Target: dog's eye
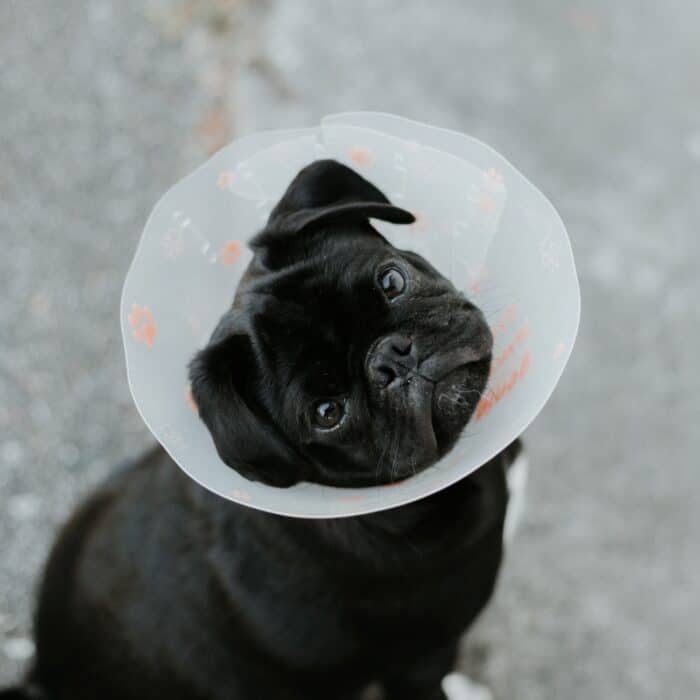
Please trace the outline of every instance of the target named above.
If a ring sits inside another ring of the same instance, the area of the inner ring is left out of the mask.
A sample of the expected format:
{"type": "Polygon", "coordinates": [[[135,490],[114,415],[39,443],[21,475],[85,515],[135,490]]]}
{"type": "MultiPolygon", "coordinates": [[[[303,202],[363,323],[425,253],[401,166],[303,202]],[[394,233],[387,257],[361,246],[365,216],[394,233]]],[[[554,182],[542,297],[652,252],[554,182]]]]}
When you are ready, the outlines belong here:
{"type": "Polygon", "coordinates": [[[317,403],[314,408],[314,420],[317,426],[324,429],[329,429],[335,427],[339,423],[343,416],[344,412],[344,407],[341,402],[334,400],[324,400],[317,403]]]}
{"type": "Polygon", "coordinates": [[[379,283],[383,292],[388,299],[394,299],[399,296],[404,292],[406,285],[406,281],[404,276],[400,270],[394,267],[390,267],[381,272],[379,278],[379,283]]]}

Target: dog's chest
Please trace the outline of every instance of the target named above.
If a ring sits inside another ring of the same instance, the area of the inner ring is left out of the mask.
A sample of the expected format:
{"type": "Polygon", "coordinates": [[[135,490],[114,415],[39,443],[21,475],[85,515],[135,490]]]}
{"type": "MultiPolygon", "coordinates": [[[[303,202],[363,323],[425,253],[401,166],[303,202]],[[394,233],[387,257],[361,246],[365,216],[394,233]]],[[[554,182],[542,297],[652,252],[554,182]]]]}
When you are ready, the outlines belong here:
{"type": "MultiPolygon", "coordinates": [[[[492,470],[492,481],[477,489],[465,485],[436,500],[432,518],[419,513],[418,528],[401,521],[401,535],[382,529],[380,520],[325,524],[318,526],[246,513],[216,539],[219,551],[216,558],[217,578],[225,584],[230,607],[256,644],[270,654],[299,669],[337,668],[343,666],[372,665],[389,653],[419,654],[461,634],[485,605],[493,589],[501,559],[503,519],[505,500],[502,475],[492,470]]],[[[484,472],[480,477],[487,482],[490,472],[484,472]]]]}
{"type": "Polygon", "coordinates": [[[490,559],[483,554],[493,548],[483,546],[483,553],[472,548],[424,563],[422,567],[381,573],[356,567],[345,570],[330,568],[311,560],[292,562],[284,558],[260,559],[260,552],[242,553],[229,579],[231,597],[257,643],[272,655],[299,669],[339,668],[348,664],[372,666],[376,663],[378,654],[385,657],[389,648],[394,653],[420,653],[421,648],[430,649],[436,640],[459,635],[488,596],[498,569],[498,553],[490,559]]]}

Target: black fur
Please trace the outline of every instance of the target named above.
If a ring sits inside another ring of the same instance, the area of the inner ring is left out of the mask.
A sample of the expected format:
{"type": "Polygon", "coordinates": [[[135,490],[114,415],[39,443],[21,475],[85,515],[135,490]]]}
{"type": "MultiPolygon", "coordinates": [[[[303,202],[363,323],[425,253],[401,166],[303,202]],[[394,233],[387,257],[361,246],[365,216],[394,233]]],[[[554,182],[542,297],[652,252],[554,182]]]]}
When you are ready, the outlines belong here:
{"type": "Polygon", "coordinates": [[[362,486],[391,482],[426,468],[451,448],[477,404],[488,378],[492,337],[481,312],[421,256],[394,248],[370,225],[370,217],[405,224],[414,220],[410,212],[392,206],[378,189],[350,169],[334,161],[317,161],[300,172],[271,214],[268,226],[251,241],[255,255],[242,279],[231,309],[223,316],[208,345],[192,360],[190,375],[194,397],[222,460],[249,478],[285,487],[302,480],[345,486],[362,486]],[[336,430],[317,430],[312,417],[314,404],[326,398],[342,401],[347,415],[336,430]],[[400,298],[388,299],[378,282],[386,269],[395,269],[406,282],[400,298]],[[388,373],[396,378],[385,387],[381,379],[388,373]]]}
{"type": "MultiPolygon", "coordinates": [[[[440,681],[454,666],[458,640],[491,597],[500,564],[506,502],[505,472],[520,447],[516,443],[475,473],[439,493],[406,506],[374,514],[334,520],[301,520],[271,515],[225,501],[194,484],[159,447],[111,479],[80,508],[64,528],[48,561],[40,592],[35,624],[37,655],[24,687],[5,691],[0,700],[36,699],[356,700],[369,683],[379,682],[390,700],[441,700],[440,681]]],[[[408,223],[411,215],[390,205],[375,187],[339,164],[324,160],[302,171],[253,243],[256,254],[234,300],[208,344],[192,362],[190,372],[196,403],[223,460],[246,476],[284,487],[303,479],[341,485],[391,482],[424,468],[448,451],[471,415],[488,376],[491,337],[480,313],[425,261],[408,251],[396,251],[371,227],[368,217],[408,223]],[[326,433],[309,425],[308,405],[323,396],[342,396],[349,413],[340,429],[326,433]],[[383,297],[375,276],[388,261],[406,272],[407,293],[395,304],[383,297]],[[397,337],[412,347],[396,357],[384,356],[384,339],[397,337]]]]}

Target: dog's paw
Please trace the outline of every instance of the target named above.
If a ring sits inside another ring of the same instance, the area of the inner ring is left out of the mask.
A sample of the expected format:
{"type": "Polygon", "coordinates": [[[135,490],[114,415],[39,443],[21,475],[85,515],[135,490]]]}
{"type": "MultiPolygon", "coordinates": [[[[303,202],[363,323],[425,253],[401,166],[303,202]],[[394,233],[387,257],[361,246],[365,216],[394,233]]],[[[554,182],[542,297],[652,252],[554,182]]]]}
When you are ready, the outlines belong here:
{"type": "Polygon", "coordinates": [[[525,510],[526,490],[526,486],[528,479],[529,465],[528,460],[524,453],[521,453],[509,467],[506,474],[509,499],[504,528],[504,539],[506,543],[510,543],[519,527],[521,521],[525,510]]]}
{"type": "Polygon", "coordinates": [[[485,686],[475,683],[462,674],[457,672],[447,675],[442,682],[442,689],[447,696],[448,700],[493,700],[493,696],[490,690],[485,686]]]}

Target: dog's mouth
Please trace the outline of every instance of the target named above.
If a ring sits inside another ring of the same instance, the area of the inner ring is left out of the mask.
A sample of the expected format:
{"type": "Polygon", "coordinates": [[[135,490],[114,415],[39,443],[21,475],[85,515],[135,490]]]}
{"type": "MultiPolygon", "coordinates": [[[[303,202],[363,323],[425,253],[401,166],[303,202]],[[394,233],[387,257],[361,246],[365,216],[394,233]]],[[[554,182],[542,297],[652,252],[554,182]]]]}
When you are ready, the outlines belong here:
{"type": "Polygon", "coordinates": [[[431,405],[432,413],[431,419],[438,446],[439,457],[444,456],[454,445],[471,418],[484,393],[488,379],[491,363],[491,353],[473,362],[456,366],[435,383],[431,405]]]}
{"type": "Polygon", "coordinates": [[[491,338],[484,334],[484,339],[477,343],[457,347],[444,351],[436,351],[421,361],[417,372],[425,379],[434,383],[440,382],[456,371],[474,364],[479,364],[485,362],[490,362],[491,350],[491,338]]]}
{"type": "Polygon", "coordinates": [[[386,388],[394,394],[397,419],[394,428],[394,440],[403,443],[402,453],[382,479],[385,483],[401,481],[431,466],[446,454],[454,445],[473,414],[486,386],[491,362],[490,343],[487,350],[470,347],[459,347],[452,350],[433,353],[417,366],[415,370],[400,378],[395,378],[386,388]],[[397,418],[403,413],[403,419],[397,418]]]}

